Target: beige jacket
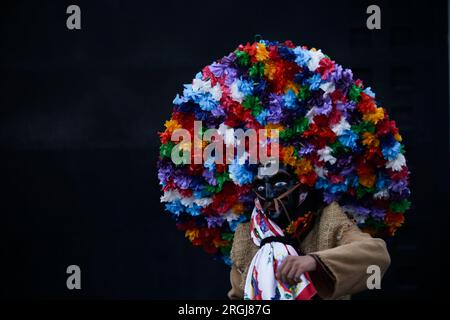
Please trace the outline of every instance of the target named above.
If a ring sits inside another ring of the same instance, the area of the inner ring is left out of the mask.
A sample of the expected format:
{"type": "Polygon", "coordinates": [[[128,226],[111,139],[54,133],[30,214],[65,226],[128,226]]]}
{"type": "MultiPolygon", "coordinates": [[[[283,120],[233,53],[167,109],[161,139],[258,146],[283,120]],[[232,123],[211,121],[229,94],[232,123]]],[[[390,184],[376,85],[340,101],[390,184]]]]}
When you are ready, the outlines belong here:
{"type": "MultiPolygon", "coordinates": [[[[349,299],[350,295],[367,289],[367,268],[371,265],[378,265],[383,276],[390,264],[390,258],[384,240],[377,238],[373,238],[368,234],[361,231],[353,220],[348,217],[337,203],[333,202],[323,209],[310,232],[301,243],[300,247],[301,251],[314,257],[318,263],[317,270],[309,273],[312,281],[316,288],[319,296],[323,299],[349,299]]],[[[231,252],[231,258],[233,262],[230,275],[232,289],[228,293],[229,299],[243,299],[243,294],[246,276],[249,265],[258,248],[252,241],[250,237],[249,223],[243,223],[237,227],[231,252]]]]}

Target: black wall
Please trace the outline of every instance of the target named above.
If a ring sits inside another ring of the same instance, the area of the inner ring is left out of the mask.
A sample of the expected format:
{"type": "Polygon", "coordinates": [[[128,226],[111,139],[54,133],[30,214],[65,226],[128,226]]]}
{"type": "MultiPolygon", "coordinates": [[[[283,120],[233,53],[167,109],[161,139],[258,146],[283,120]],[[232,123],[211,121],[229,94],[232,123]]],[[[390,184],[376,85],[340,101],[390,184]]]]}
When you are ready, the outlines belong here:
{"type": "Polygon", "coordinates": [[[393,262],[380,291],[362,293],[354,298],[411,298],[440,296],[448,282],[447,243],[449,231],[448,189],[449,112],[447,28],[448,13],[446,1],[403,2],[399,1],[284,1],[258,2],[231,1],[129,1],[112,0],[108,1],[2,1],[0,25],[0,182],[3,187],[0,198],[0,291],[3,298],[225,298],[229,285],[228,268],[189,244],[160,205],[155,163],[158,152],[158,131],[169,116],[173,97],[203,67],[259,34],[267,39],[292,40],[296,43],[320,48],[339,63],[348,67],[377,93],[377,98],[397,122],[406,142],[407,156],[412,174],[413,208],[408,214],[406,223],[389,245],[393,262]],[[79,4],[82,12],[82,31],[69,31],[66,27],[66,9],[69,4],[79,4]],[[73,263],[82,268],[82,291],[69,291],[66,287],[66,267],[73,263]],[[382,14],[382,30],[369,31],[365,26],[368,4],[379,4],[382,14]]]}

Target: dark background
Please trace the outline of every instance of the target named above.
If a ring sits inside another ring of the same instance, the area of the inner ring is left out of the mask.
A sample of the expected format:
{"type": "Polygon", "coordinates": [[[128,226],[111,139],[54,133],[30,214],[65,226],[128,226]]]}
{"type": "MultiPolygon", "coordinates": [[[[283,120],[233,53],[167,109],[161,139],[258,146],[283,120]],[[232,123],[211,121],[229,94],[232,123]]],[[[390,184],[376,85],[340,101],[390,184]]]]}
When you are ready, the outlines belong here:
{"type": "Polygon", "coordinates": [[[447,26],[448,10],[446,1],[357,1],[255,1],[158,1],[105,1],[1,1],[0,33],[0,182],[3,187],[0,196],[0,291],[3,298],[139,298],[148,299],[225,298],[229,285],[228,268],[189,244],[159,203],[160,195],[155,166],[158,149],[157,132],[169,116],[172,100],[203,66],[233,50],[238,44],[253,40],[254,34],[262,34],[264,39],[281,40],[290,39],[297,44],[319,47],[339,63],[349,68],[377,93],[377,98],[397,122],[406,143],[408,164],[412,173],[413,208],[407,213],[407,222],[389,243],[392,264],[382,283],[382,289],[360,294],[354,298],[397,298],[442,297],[449,281],[448,248],[449,228],[448,189],[449,111],[447,26]],[[71,4],[80,5],[82,14],[82,31],[69,31],[66,27],[66,7],[71,4]],[[82,291],[66,289],[66,267],[72,264],[80,265],[82,272],[82,291]],[[365,28],[369,3],[381,6],[382,29],[372,31],[365,28]]]}

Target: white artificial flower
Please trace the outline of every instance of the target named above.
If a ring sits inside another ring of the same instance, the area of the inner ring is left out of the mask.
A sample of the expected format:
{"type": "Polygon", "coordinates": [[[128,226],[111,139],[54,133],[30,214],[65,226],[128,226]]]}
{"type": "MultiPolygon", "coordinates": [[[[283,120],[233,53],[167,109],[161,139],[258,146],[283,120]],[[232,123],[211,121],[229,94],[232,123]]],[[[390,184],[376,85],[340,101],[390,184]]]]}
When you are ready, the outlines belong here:
{"type": "Polygon", "coordinates": [[[217,131],[223,138],[223,140],[226,146],[235,146],[235,142],[234,129],[231,128],[223,123],[219,125],[219,129],[217,131]]]}
{"type": "Polygon", "coordinates": [[[401,171],[403,166],[405,166],[406,162],[406,160],[402,153],[398,153],[396,159],[389,161],[386,164],[386,168],[389,168],[393,170],[394,171],[401,171]]]}
{"type": "Polygon", "coordinates": [[[213,99],[217,101],[221,99],[222,95],[222,91],[219,83],[218,83],[213,87],[211,86],[211,82],[210,80],[204,81],[201,79],[196,79],[198,78],[194,79],[193,78],[192,86],[192,90],[195,92],[201,92],[210,93],[213,99]]]}
{"type": "Polygon", "coordinates": [[[326,178],[327,173],[328,175],[328,170],[324,167],[314,166],[314,170],[318,176],[322,178],[326,178]]]}
{"type": "Polygon", "coordinates": [[[316,115],[316,108],[315,106],[313,107],[307,112],[305,116],[309,121],[309,123],[314,123],[313,117],[316,115]]]}
{"type": "Polygon", "coordinates": [[[222,90],[220,86],[221,85],[217,83],[216,85],[209,90],[209,92],[214,100],[219,101],[222,97],[222,90]]]}
{"type": "Polygon", "coordinates": [[[326,147],[317,151],[317,152],[320,156],[319,160],[326,162],[330,162],[328,163],[333,164],[336,162],[336,158],[331,155],[332,149],[328,146],[326,146],[326,147]]]}
{"type": "Polygon", "coordinates": [[[198,198],[200,199],[195,199],[194,201],[198,206],[205,207],[212,203],[213,201],[213,199],[211,198],[198,198]]]}
{"type": "Polygon", "coordinates": [[[201,80],[203,79],[199,79],[195,78],[197,79],[193,79],[192,86],[192,90],[195,91],[207,92],[208,91],[211,89],[211,84],[210,80],[206,81],[201,80]]]}
{"type": "Polygon", "coordinates": [[[319,88],[323,90],[324,92],[323,96],[325,96],[334,91],[335,91],[335,86],[333,82],[325,82],[320,85],[319,88]]]}
{"type": "Polygon", "coordinates": [[[226,222],[230,223],[234,220],[237,220],[239,217],[240,216],[234,213],[231,210],[227,212],[224,216],[224,218],[228,221],[226,222]]]}
{"type": "Polygon", "coordinates": [[[314,51],[310,50],[309,49],[309,53],[311,57],[312,58],[308,61],[307,65],[310,71],[315,71],[319,65],[320,60],[325,57],[321,50],[314,51]]]}
{"type": "Polygon", "coordinates": [[[348,123],[344,117],[341,117],[340,122],[331,126],[331,130],[338,136],[342,135],[343,131],[347,130],[351,128],[350,124],[348,123]]]}
{"type": "Polygon", "coordinates": [[[186,207],[192,207],[195,200],[195,198],[193,197],[184,197],[180,199],[182,205],[184,205],[186,207]]]}
{"type": "Polygon", "coordinates": [[[241,103],[244,99],[245,96],[244,93],[239,90],[239,80],[236,80],[232,83],[230,93],[233,100],[238,102],[241,103]]]}
{"type": "Polygon", "coordinates": [[[175,189],[171,190],[165,191],[164,192],[163,196],[160,197],[160,201],[163,202],[172,202],[181,198],[181,194],[175,189]]]}
{"type": "Polygon", "coordinates": [[[373,198],[376,199],[389,199],[389,193],[387,189],[388,188],[385,188],[374,194],[373,193],[373,198]]]}

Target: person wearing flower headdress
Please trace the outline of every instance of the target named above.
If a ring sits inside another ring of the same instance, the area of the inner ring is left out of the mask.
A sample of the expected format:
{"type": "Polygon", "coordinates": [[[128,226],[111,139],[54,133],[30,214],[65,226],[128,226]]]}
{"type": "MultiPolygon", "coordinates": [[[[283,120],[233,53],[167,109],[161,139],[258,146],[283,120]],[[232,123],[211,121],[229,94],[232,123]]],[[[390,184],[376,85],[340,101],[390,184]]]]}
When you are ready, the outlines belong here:
{"type": "Polygon", "coordinates": [[[404,221],[404,214],[409,207],[408,169],[401,137],[395,123],[375,98],[375,93],[359,79],[354,79],[351,69],[345,69],[319,50],[295,45],[290,41],[285,42],[258,40],[251,44],[241,45],[228,55],[203,68],[175,99],[171,120],[165,122],[165,131],[160,133],[161,144],[158,165],[158,177],[164,194],[161,198],[177,225],[190,241],[231,266],[231,290],[227,293],[230,299],[273,300],[341,299],[366,289],[370,270],[375,266],[381,278],[391,263],[384,238],[393,236],[404,221]],[[232,151],[242,146],[259,150],[263,145],[280,151],[269,154],[279,170],[260,170],[272,165],[260,157],[256,162],[249,161],[249,154],[237,156],[215,152],[204,158],[206,151],[224,145],[232,151]],[[268,130],[267,141],[237,142],[234,133],[239,130],[268,130]],[[174,155],[182,155],[177,162],[173,162],[174,155]],[[199,131],[195,128],[199,121],[203,126],[199,131]],[[194,145],[188,139],[194,135],[194,145]],[[210,136],[209,129],[217,131],[210,136]]]}
{"type": "Polygon", "coordinates": [[[317,191],[301,184],[289,168],[282,166],[278,172],[271,176],[258,176],[254,183],[254,192],[257,198],[251,222],[240,224],[236,230],[231,255],[233,263],[231,270],[231,281],[232,289],[227,293],[230,299],[271,299],[290,298],[294,294],[296,299],[348,299],[350,295],[367,289],[368,267],[372,265],[378,266],[381,272],[380,276],[384,275],[390,263],[390,258],[384,240],[377,238],[373,238],[359,229],[354,220],[350,219],[336,202],[324,206],[317,191]],[[260,225],[272,226],[261,233],[260,225]],[[279,265],[272,263],[278,259],[279,265]]]}

